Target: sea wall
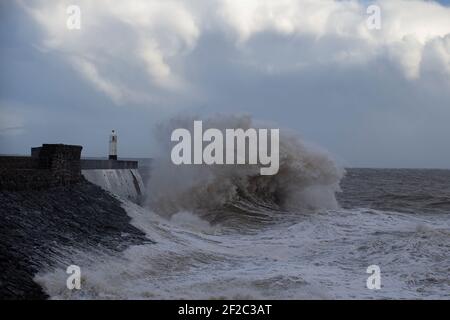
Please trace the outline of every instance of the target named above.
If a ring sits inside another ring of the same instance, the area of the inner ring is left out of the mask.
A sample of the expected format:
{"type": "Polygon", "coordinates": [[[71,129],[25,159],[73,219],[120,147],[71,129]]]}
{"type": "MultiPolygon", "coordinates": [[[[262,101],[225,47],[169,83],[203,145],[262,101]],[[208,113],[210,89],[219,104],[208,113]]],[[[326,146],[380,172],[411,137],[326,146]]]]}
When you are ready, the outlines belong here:
{"type": "Polygon", "coordinates": [[[131,245],[149,242],[144,233],[131,225],[130,218],[122,207],[120,201],[99,187],[84,180],[76,184],[40,190],[0,191],[0,299],[44,299],[48,297],[33,279],[37,273],[57,269],[64,272],[69,265],[62,262],[71,260],[73,254],[79,250],[97,250],[101,252],[120,252],[131,245]]]}
{"type": "Polygon", "coordinates": [[[70,261],[73,253],[88,248],[102,252],[120,252],[130,245],[149,242],[144,233],[129,224],[130,220],[118,199],[110,194],[114,193],[137,202],[142,194],[144,185],[138,171],[137,161],[81,160],[81,146],[57,144],[43,144],[42,147],[32,148],[30,157],[22,156],[0,156],[0,299],[43,299],[47,297],[40,286],[33,280],[36,274],[56,268],[63,271],[68,267],[60,261],[70,261]]]}
{"type": "Polygon", "coordinates": [[[99,186],[103,189],[117,195],[132,201],[138,203],[142,200],[142,196],[146,193],[144,191],[145,187],[139,172],[137,169],[95,169],[91,170],[82,170],[82,175],[90,182],[99,186]]]}
{"type": "Polygon", "coordinates": [[[64,186],[74,184],[82,181],[80,162],[80,158],[82,147],[80,146],[57,144],[43,144],[42,147],[32,149],[32,157],[4,156],[0,156],[0,190],[6,190],[15,191],[32,189],[37,190],[59,186],[64,186]]]}
{"type": "Polygon", "coordinates": [[[83,181],[84,177],[106,190],[134,201],[138,201],[143,192],[144,185],[138,171],[138,162],[127,160],[81,159],[82,146],[58,144],[43,144],[42,147],[31,148],[31,157],[21,156],[0,156],[0,190],[16,191],[25,190],[38,190],[75,184],[83,181]]]}
{"type": "Polygon", "coordinates": [[[81,169],[83,170],[106,169],[137,169],[138,167],[138,162],[136,161],[118,160],[103,160],[85,159],[81,159],[81,169]]]}

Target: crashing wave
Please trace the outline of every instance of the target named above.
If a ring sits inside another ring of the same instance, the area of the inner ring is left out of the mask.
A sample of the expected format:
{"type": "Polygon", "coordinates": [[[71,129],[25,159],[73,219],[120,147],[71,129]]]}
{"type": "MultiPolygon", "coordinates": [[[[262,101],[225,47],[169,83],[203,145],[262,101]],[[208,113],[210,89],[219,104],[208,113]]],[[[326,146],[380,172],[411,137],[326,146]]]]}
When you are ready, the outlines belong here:
{"type": "MultiPolygon", "coordinates": [[[[171,119],[168,123],[159,126],[157,131],[163,156],[155,159],[152,168],[152,177],[149,183],[147,204],[157,213],[170,216],[181,211],[190,211],[205,215],[231,208],[241,212],[257,211],[266,208],[273,210],[302,210],[333,209],[338,207],[335,194],[339,189],[339,183],[344,173],[343,169],[338,166],[327,152],[305,142],[294,133],[288,130],[280,129],[280,146],[279,171],[276,175],[268,176],[260,175],[260,165],[173,165],[170,159],[171,142],[169,138],[172,131],[177,128],[192,128],[193,121],[199,119],[194,117],[182,117],[171,119]]],[[[241,128],[245,130],[252,128],[268,128],[268,125],[253,121],[249,115],[218,115],[203,119],[203,128],[216,128],[222,131],[228,128],[241,128]]]]}

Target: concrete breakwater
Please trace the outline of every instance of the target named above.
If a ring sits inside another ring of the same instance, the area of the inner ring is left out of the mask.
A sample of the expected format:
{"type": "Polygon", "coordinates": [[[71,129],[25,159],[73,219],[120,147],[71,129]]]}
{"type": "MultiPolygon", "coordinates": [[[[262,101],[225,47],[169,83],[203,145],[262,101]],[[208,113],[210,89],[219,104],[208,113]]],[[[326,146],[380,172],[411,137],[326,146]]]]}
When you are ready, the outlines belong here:
{"type": "Polygon", "coordinates": [[[60,265],[60,261],[70,261],[71,253],[92,248],[104,252],[120,252],[130,245],[149,242],[144,233],[132,226],[128,217],[120,202],[112,193],[137,202],[143,193],[144,185],[138,171],[138,161],[104,160],[81,159],[82,146],[55,144],[45,144],[40,147],[31,149],[31,156],[0,156],[0,271],[0,299],[43,299],[47,297],[39,285],[34,282],[34,277],[37,273],[56,268],[66,269],[68,265],[60,265]]]}
{"type": "Polygon", "coordinates": [[[130,200],[136,203],[140,203],[143,197],[145,188],[141,177],[137,169],[94,169],[90,170],[82,170],[82,174],[89,182],[93,183],[110,192],[117,195],[130,200]]]}
{"type": "Polygon", "coordinates": [[[32,148],[30,157],[22,156],[0,156],[0,190],[18,191],[23,190],[38,190],[61,186],[65,186],[78,183],[85,179],[97,185],[110,192],[138,203],[144,193],[144,184],[140,175],[137,161],[123,160],[81,159],[82,146],[58,144],[43,144],[42,147],[32,148]]]}
{"type": "Polygon", "coordinates": [[[142,232],[130,224],[130,218],[122,207],[120,201],[101,188],[85,180],[75,184],[38,190],[0,191],[0,299],[44,299],[48,297],[33,280],[36,273],[59,269],[65,271],[68,266],[59,261],[73,261],[72,255],[78,251],[90,250],[94,248],[100,252],[118,253],[134,244],[141,244],[149,241],[142,232]]]}
{"type": "Polygon", "coordinates": [[[82,146],[73,146],[58,144],[45,144],[41,147],[31,149],[31,157],[3,156],[0,157],[0,190],[8,190],[15,191],[31,189],[37,190],[59,186],[70,185],[82,181],[80,159],[82,146]]]}

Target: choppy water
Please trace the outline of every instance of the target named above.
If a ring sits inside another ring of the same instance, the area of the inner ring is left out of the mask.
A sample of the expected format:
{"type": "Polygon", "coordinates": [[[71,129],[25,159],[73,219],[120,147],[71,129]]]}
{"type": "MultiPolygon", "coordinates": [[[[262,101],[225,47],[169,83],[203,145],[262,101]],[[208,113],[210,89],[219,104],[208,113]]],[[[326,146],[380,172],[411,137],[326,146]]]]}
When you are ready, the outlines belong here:
{"type": "MultiPolygon", "coordinates": [[[[121,254],[98,253],[91,247],[69,259],[71,263],[77,263],[82,269],[82,291],[68,291],[65,286],[66,275],[62,269],[42,272],[35,278],[53,298],[72,299],[108,298],[139,299],[207,299],[272,298],[276,299],[393,298],[429,298],[446,299],[450,297],[450,170],[395,170],[351,169],[341,183],[343,191],[337,196],[341,209],[327,209],[311,212],[271,210],[263,206],[249,210],[242,202],[240,210],[252,213],[247,215],[230,214],[218,222],[190,212],[178,212],[168,219],[127,201],[124,205],[134,224],[157,243],[133,246],[121,254]],[[380,265],[382,289],[377,290],[366,289],[366,268],[373,264],[380,265]]],[[[239,211],[236,207],[222,210],[239,211]]]]}

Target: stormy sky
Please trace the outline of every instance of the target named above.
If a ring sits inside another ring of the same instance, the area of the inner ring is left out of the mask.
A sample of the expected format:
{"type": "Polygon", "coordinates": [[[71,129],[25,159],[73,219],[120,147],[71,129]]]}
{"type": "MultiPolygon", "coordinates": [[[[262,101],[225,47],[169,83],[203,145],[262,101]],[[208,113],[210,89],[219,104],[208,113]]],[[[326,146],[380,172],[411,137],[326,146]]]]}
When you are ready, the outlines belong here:
{"type": "Polygon", "coordinates": [[[83,156],[106,156],[108,135],[112,128],[119,133],[119,156],[136,157],[152,156],[156,151],[154,126],[177,114],[249,113],[256,119],[275,122],[282,128],[293,129],[306,139],[329,150],[342,165],[365,167],[429,167],[450,168],[450,1],[388,0],[372,1],[298,0],[252,0],[172,1],[120,0],[20,1],[0,1],[0,153],[27,154],[30,147],[48,143],[83,144],[83,156]],[[78,5],[81,10],[81,30],[69,30],[66,26],[68,16],[66,10],[69,5],[78,5]],[[372,4],[381,7],[381,30],[370,30],[367,26],[367,7],[372,4]]]}

